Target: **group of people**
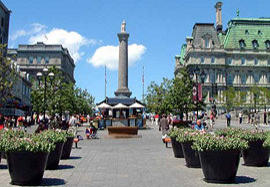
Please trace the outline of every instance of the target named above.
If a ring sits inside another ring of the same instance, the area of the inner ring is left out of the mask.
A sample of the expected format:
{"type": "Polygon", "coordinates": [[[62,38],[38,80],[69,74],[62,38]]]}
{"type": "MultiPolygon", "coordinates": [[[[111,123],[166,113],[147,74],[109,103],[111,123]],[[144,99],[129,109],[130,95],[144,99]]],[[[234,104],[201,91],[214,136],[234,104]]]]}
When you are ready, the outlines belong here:
{"type": "Polygon", "coordinates": [[[4,128],[16,128],[16,127],[20,128],[24,128],[26,130],[28,126],[33,125],[33,121],[31,117],[32,116],[5,116],[2,114],[0,114],[0,130],[4,128]]]}

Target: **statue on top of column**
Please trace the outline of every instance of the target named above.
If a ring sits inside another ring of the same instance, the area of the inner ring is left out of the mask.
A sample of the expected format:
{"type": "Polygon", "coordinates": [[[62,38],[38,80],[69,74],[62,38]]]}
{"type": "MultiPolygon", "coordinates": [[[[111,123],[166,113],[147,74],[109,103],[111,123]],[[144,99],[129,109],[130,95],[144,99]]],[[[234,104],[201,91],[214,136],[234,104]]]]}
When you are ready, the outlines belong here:
{"type": "Polygon", "coordinates": [[[121,25],[121,32],[126,32],[126,23],[124,19],[121,25]]]}

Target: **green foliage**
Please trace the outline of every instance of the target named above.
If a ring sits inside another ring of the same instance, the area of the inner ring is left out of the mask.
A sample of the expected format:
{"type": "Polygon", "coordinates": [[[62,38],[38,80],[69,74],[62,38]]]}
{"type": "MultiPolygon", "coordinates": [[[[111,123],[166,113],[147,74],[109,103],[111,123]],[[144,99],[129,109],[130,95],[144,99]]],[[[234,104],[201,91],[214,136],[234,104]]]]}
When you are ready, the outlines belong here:
{"type": "Polygon", "coordinates": [[[44,103],[44,99],[45,77],[40,82],[40,87],[37,82],[34,82],[35,87],[33,89],[31,95],[31,99],[33,106],[33,111],[38,113],[43,112],[45,108],[52,115],[56,114],[54,113],[62,114],[66,111],[69,111],[70,114],[88,114],[92,115],[93,111],[94,103],[94,98],[87,90],[83,90],[75,87],[73,83],[65,82],[64,77],[62,72],[54,67],[49,69],[49,72],[53,72],[55,76],[53,80],[47,80],[46,103],[44,103]]]}
{"type": "Polygon", "coordinates": [[[206,132],[200,131],[198,131],[193,129],[187,128],[183,128],[185,129],[180,129],[177,137],[176,140],[181,143],[185,142],[189,142],[192,141],[192,142],[200,135],[204,134],[206,132]]]}
{"type": "Polygon", "coordinates": [[[165,113],[167,114],[172,111],[171,104],[170,106],[169,99],[169,90],[170,90],[172,85],[172,81],[168,79],[164,78],[160,85],[156,84],[155,82],[151,82],[147,89],[146,101],[147,109],[150,112],[161,114],[165,113]]]}
{"type": "Polygon", "coordinates": [[[171,106],[176,114],[180,112],[185,113],[187,113],[195,109],[194,103],[192,98],[193,96],[192,92],[193,88],[193,83],[189,76],[189,75],[186,68],[182,68],[180,71],[180,73],[181,77],[175,77],[173,80],[173,84],[170,90],[169,91],[169,102],[171,106]]]}
{"type": "Polygon", "coordinates": [[[12,98],[14,90],[14,86],[18,77],[15,66],[11,60],[5,56],[6,49],[6,45],[0,44],[0,104],[2,105],[6,105],[8,100],[8,99],[12,98]]]}
{"type": "Polygon", "coordinates": [[[173,128],[169,130],[168,135],[168,136],[172,138],[176,138],[178,136],[179,132],[180,129],[178,128],[173,128]]]}
{"type": "Polygon", "coordinates": [[[232,137],[231,136],[235,137],[239,137],[239,133],[240,135],[243,131],[243,129],[239,128],[226,128],[222,129],[219,129],[216,131],[215,132],[216,135],[221,136],[228,136],[232,137]]]}
{"type": "Polygon", "coordinates": [[[46,141],[48,141],[55,144],[56,143],[65,142],[67,137],[67,133],[65,131],[57,130],[47,130],[42,132],[38,135],[41,136],[46,139],[48,140],[46,141]]]}
{"type": "Polygon", "coordinates": [[[225,101],[224,106],[228,112],[233,110],[235,106],[235,102],[237,97],[237,94],[234,88],[232,87],[228,87],[230,88],[227,88],[224,92],[225,101]]]}
{"type": "Polygon", "coordinates": [[[270,148],[270,135],[268,132],[267,137],[263,144],[263,147],[270,148]]]}
{"type": "Polygon", "coordinates": [[[19,152],[23,151],[36,152],[49,152],[55,148],[55,145],[50,142],[48,142],[46,138],[42,136],[33,134],[32,135],[25,133],[22,131],[4,130],[6,131],[1,132],[0,137],[1,141],[0,142],[0,151],[9,152],[19,152]]]}
{"type": "Polygon", "coordinates": [[[248,148],[248,142],[239,138],[227,136],[228,137],[222,136],[218,136],[210,134],[202,134],[204,135],[197,136],[191,148],[197,151],[219,151],[238,150],[243,150],[248,148]]]}
{"type": "Polygon", "coordinates": [[[219,136],[225,136],[239,138],[248,141],[248,142],[260,140],[264,141],[266,140],[269,133],[269,132],[260,131],[256,130],[249,130],[238,128],[227,128],[225,129],[221,129],[216,131],[215,134],[219,136]]]}

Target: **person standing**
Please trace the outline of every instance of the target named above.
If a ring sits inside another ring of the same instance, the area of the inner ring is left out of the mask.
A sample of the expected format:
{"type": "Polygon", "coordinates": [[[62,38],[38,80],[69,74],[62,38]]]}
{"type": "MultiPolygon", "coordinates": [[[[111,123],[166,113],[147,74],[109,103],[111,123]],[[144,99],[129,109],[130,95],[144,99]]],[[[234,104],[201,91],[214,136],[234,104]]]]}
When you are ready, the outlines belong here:
{"type": "Polygon", "coordinates": [[[166,116],[167,115],[163,114],[161,119],[159,123],[159,128],[161,129],[162,133],[162,138],[164,142],[164,137],[166,136],[169,129],[169,124],[167,118],[166,120],[166,116]]]}
{"type": "Polygon", "coordinates": [[[210,125],[211,129],[213,129],[214,123],[214,114],[215,113],[211,112],[210,117],[210,125]]]}
{"type": "Polygon", "coordinates": [[[226,116],[227,122],[227,127],[230,127],[231,120],[231,116],[230,112],[227,112],[226,116]]]}
{"type": "Polygon", "coordinates": [[[239,115],[239,123],[241,126],[242,122],[242,112],[240,112],[239,115]]]}
{"type": "Polygon", "coordinates": [[[264,123],[266,126],[267,122],[267,113],[268,112],[264,111],[264,123]]]}

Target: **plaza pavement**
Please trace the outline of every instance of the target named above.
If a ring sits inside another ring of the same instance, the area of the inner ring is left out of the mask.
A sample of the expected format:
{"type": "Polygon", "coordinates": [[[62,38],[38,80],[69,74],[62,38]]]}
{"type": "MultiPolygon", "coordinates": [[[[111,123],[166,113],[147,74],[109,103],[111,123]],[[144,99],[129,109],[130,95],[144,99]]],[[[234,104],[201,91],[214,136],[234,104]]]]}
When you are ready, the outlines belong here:
{"type": "MultiPolygon", "coordinates": [[[[57,170],[45,171],[42,186],[77,186],[82,187],[86,186],[95,187],[165,187],[194,186],[196,187],[213,186],[270,186],[269,171],[270,167],[263,167],[259,168],[242,166],[243,160],[241,159],[237,175],[236,184],[225,185],[219,184],[208,184],[203,181],[203,174],[201,169],[193,169],[185,167],[185,162],[183,158],[174,158],[173,153],[171,148],[165,148],[165,146],[161,141],[161,135],[156,126],[152,126],[148,123],[150,129],[138,131],[142,138],[124,139],[110,139],[106,138],[107,132],[106,130],[98,132],[99,139],[93,140],[84,140],[79,142],[79,149],[72,149],[71,160],[60,160],[60,168],[57,170]]],[[[6,164],[6,160],[2,160],[0,166],[0,186],[10,186],[10,179],[6,164]]],[[[217,122],[216,127],[223,126],[223,121],[217,122]]],[[[84,129],[82,126],[79,133],[83,134],[84,129]]]]}

